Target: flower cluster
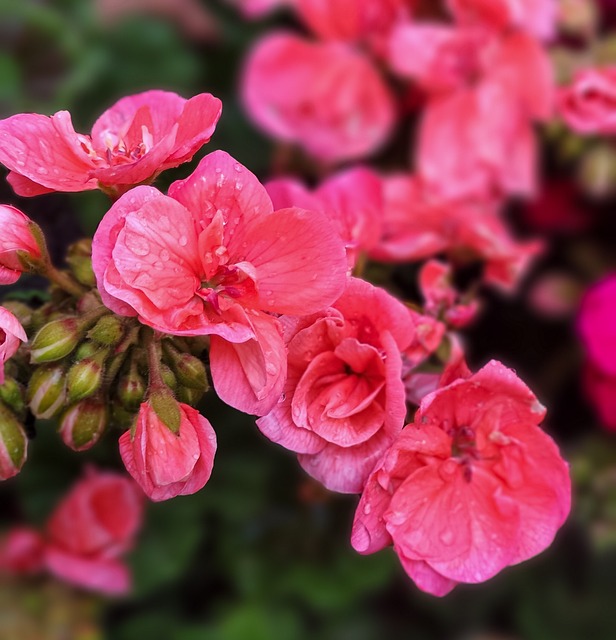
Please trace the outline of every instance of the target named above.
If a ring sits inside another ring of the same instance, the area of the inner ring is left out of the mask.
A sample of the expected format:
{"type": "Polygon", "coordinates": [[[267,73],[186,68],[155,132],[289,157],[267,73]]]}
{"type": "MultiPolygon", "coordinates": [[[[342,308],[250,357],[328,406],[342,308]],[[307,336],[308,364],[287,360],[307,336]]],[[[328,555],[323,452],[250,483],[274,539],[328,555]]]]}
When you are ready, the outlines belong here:
{"type": "MultiPolygon", "coordinates": [[[[187,100],[167,91],[149,91],[122,99],[98,117],[89,136],[74,132],[69,113],[16,115],[0,121],[0,160],[9,170],[8,180],[20,196],[99,189],[113,200],[91,240],[82,240],[69,247],[65,271],[52,265],[41,229],[13,206],[0,206],[0,284],[15,283],[23,272],[43,275],[51,282],[50,299],[37,307],[9,300],[0,310],[0,476],[15,476],[28,456],[25,424],[29,417],[57,420],[61,439],[76,452],[91,448],[107,431],[118,430],[120,455],[128,473],[153,502],[200,491],[214,472],[217,438],[200,402],[210,385],[223,403],[254,416],[263,435],[296,454],[304,471],[332,491],[361,494],[352,536],[353,547],[364,554],[392,544],[406,572],[422,590],[442,596],[457,584],[479,582],[546,549],[570,511],[569,469],[540,423],[546,412],[515,372],[494,360],[473,375],[466,367],[463,343],[457,333],[480,313],[479,290],[486,284],[513,293],[543,244],[514,238],[501,213],[510,195],[532,196],[538,181],[535,125],[552,117],[556,90],[544,43],[556,31],[554,1],[449,1],[451,22],[438,23],[413,14],[415,3],[404,0],[315,2],[302,0],[292,5],[299,20],[314,34],[311,39],[289,32],[272,33],[254,46],[243,69],[241,93],[248,113],[269,135],[300,148],[318,162],[319,178],[311,188],[303,175],[273,175],[264,183],[224,150],[206,154],[187,178],[171,183],[165,194],[152,184],[160,173],[192,159],[213,134],[222,109],[219,99],[205,93],[187,100]],[[384,147],[402,116],[419,110],[414,169],[353,165],[325,173],[339,163],[366,158],[384,147]],[[403,301],[365,277],[367,264],[419,262],[417,285],[423,300],[403,301]],[[466,287],[456,286],[458,272],[479,265],[478,276],[466,287]],[[405,96],[397,96],[387,68],[405,96]]],[[[45,568],[70,582],[109,593],[126,592],[129,578],[119,556],[130,548],[140,520],[141,502],[135,483],[111,473],[90,472],[51,516],[44,534],[19,529],[4,543],[3,565],[18,573],[45,568]]],[[[277,3],[246,3],[242,9],[253,16],[277,3]]],[[[604,131],[612,113],[595,117],[604,131]]]]}

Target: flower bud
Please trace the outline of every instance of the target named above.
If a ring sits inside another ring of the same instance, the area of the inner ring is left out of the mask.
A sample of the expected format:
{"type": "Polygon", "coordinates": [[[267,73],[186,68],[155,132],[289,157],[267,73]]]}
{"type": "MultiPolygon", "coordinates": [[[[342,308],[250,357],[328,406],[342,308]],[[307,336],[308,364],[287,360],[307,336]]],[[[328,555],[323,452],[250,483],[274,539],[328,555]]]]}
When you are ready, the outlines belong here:
{"type": "Polygon", "coordinates": [[[167,343],[163,343],[165,351],[166,358],[175,374],[177,379],[180,384],[191,388],[206,391],[208,386],[206,371],[203,362],[194,356],[187,353],[181,353],[167,343]]]}
{"type": "Polygon", "coordinates": [[[87,340],[79,344],[74,354],[74,361],[78,362],[84,359],[92,356],[101,350],[101,346],[93,341],[87,340]]]}
{"type": "Polygon", "coordinates": [[[14,413],[20,416],[24,414],[26,408],[24,398],[24,391],[22,387],[15,379],[9,377],[4,380],[4,385],[0,385],[0,401],[4,402],[14,413]]]}
{"type": "Polygon", "coordinates": [[[77,402],[93,395],[101,386],[103,379],[103,374],[104,364],[108,354],[108,349],[102,349],[90,357],[87,357],[71,366],[68,372],[66,381],[67,385],[68,401],[71,403],[77,402]]]}
{"type": "Polygon", "coordinates": [[[56,415],[64,405],[66,397],[65,371],[63,366],[59,365],[38,368],[33,373],[27,388],[26,395],[31,411],[37,418],[48,419],[56,415]]]}
{"type": "Polygon", "coordinates": [[[41,328],[32,341],[30,349],[31,355],[31,362],[36,364],[51,362],[59,360],[70,354],[75,348],[81,339],[80,324],[78,318],[72,317],[68,317],[50,322],[41,328]]]}
{"type": "Polygon", "coordinates": [[[164,364],[160,364],[160,371],[163,381],[167,387],[174,391],[177,389],[177,380],[175,375],[171,368],[164,364]]]}
{"type": "Polygon", "coordinates": [[[120,377],[117,387],[117,395],[123,407],[129,411],[137,411],[145,396],[146,390],[146,384],[144,379],[139,373],[135,362],[131,360],[131,364],[128,372],[120,377]]]}
{"type": "Polygon", "coordinates": [[[72,244],[68,249],[66,260],[70,268],[73,275],[78,282],[88,287],[93,287],[96,283],[95,276],[92,267],[91,253],[92,249],[92,240],[89,238],[84,238],[72,244]]]}
{"type": "Polygon", "coordinates": [[[91,330],[87,333],[87,337],[91,340],[103,346],[113,346],[119,343],[122,339],[124,335],[124,328],[122,320],[118,317],[114,315],[108,315],[101,318],[91,330]]]}
{"type": "Polygon", "coordinates": [[[27,439],[23,427],[12,412],[0,401],[0,480],[4,480],[14,476],[19,472],[25,461],[27,456],[27,439]]]}
{"type": "Polygon", "coordinates": [[[27,341],[27,336],[19,321],[11,312],[0,306],[0,386],[4,381],[4,363],[16,354],[22,342],[27,341]]]}
{"type": "Polygon", "coordinates": [[[40,229],[24,214],[14,207],[6,205],[0,205],[0,284],[11,284],[17,281],[23,271],[34,270],[35,263],[39,262],[42,254],[38,237],[42,240],[40,229]],[[38,233],[34,233],[34,228],[38,229],[38,233]]]}
{"type": "Polygon", "coordinates": [[[107,411],[105,403],[97,399],[89,399],[78,403],[65,411],[60,420],[59,432],[65,444],[70,448],[76,451],[87,450],[97,442],[105,429],[107,422],[107,411]]]}
{"type": "Polygon", "coordinates": [[[205,393],[205,391],[201,389],[196,389],[181,385],[177,390],[176,394],[179,401],[189,405],[193,407],[196,406],[205,393]]]}
{"type": "Polygon", "coordinates": [[[180,427],[181,417],[179,404],[168,390],[161,389],[153,392],[149,397],[148,404],[156,415],[173,433],[178,434],[180,427]]]}

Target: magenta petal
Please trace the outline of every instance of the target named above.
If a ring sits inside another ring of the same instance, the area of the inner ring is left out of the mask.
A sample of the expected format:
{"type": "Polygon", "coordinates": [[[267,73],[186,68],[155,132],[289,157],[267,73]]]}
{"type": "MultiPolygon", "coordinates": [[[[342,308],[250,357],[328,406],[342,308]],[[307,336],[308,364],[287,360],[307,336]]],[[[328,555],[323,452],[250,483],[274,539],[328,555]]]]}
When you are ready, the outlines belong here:
{"type": "Polygon", "coordinates": [[[256,313],[250,317],[256,338],[237,344],[230,343],[216,336],[212,336],[211,341],[210,359],[212,379],[218,396],[229,405],[246,413],[261,415],[266,414],[273,408],[280,396],[286,379],[287,365],[286,352],[282,336],[282,330],[277,319],[265,314],[256,313]]]}
{"type": "Polygon", "coordinates": [[[54,189],[43,186],[11,170],[7,176],[7,180],[17,195],[24,197],[31,197],[54,192],[54,189]]]}
{"type": "Polygon", "coordinates": [[[264,218],[256,220],[234,238],[230,251],[238,251],[245,246],[244,259],[252,264],[256,269],[260,298],[260,308],[277,313],[304,315],[322,310],[335,301],[345,287],[347,266],[345,249],[337,233],[324,215],[295,208],[280,210],[264,218]]]}
{"type": "Polygon", "coordinates": [[[459,583],[443,576],[423,561],[412,560],[405,557],[397,548],[400,561],[404,569],[420,590],[438,597],[443,597],[453,590],[459,583]]]}

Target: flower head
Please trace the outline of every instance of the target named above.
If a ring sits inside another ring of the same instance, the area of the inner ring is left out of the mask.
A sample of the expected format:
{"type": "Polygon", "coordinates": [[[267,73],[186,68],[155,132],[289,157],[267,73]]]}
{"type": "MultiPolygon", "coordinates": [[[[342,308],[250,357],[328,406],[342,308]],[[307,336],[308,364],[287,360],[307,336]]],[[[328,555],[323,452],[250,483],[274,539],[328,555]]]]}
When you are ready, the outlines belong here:
{"type": "Polygon", "coordinates": [[[0,205],[0,284],[11,284],[17,281],[24,270],[24,266],[20,260],[19,256],[29,259],[38,260],[41,256],[41,249],[32,231],[32,221],[23,213],[14,207],[7,205],[0,205]]]}

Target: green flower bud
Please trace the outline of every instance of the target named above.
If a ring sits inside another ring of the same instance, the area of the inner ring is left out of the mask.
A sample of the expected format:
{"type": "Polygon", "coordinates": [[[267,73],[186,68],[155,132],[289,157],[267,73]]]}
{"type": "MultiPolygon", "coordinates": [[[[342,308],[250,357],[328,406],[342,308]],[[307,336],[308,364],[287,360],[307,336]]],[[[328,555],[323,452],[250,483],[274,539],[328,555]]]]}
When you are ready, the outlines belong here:
{"type": "Polygon", "coordinates": [[[204,391],[208,389],[208,384],[205,366],[202,361],[194,356],[187,353],[181,353],[167,343],[163,343],[166,358],[176,376],[179,383],[188,387],[204,391]]]}
{"type": "Polygon", "coordinates": [[[0,385],[0,400],[4,402],[8,407],[18,415],[24,416],[26,407],[24,399],[24,388],[16,380],[10,377],[6,377],[3,385],[0,385]]]}
{"type": "Polygon", "coordinates": [[[108,350],[104,349],[91,356],[84,359],[72,365],[68,372],[66,381],[67,385],[68,401],[71,403],[77,402],[93,395],[100,387],[103,381],[103,373],[105,360],[108,355],[108,350]]]}
{"type": "Polygon", "coordinates": [[[50,322],[41,328],[30,344],[31,362],[38,364],[56,361],[65,357],[73,351],[81,339],[80,326],[78,318],[72,317],[67,317],[62,319],[50,322]]]}
{"type": "Polygon", "coordinates": [[[179,405],[172,394],[167,390],[161,389],[152,393],[149,398],[149,402],[153,410],[164,424],[174,433],[178,434],[180,429],[181,415],[179,405]]]}
{"type": "Polygon", "coordinates": [[[187,386],[180,386],[176,393],[178,400],[191,406],[195,407],[203,396],[205,392],[204,390],[191,388],[187,386]]]}
{"type": "Polygon", "coordinates": [[[139,374],[136,362],[132,361],[128,372],[120,377],[117,386],[117,395],[123,407],[129,411],[136,411],[144,399],[147,387],[144,378],[139,374]]]}
{"type": "Polygon", "coordinates": [[[177,387],[177,380],[175,375],[171,369],[166,364],[160,364],[160,371],[163,381],[171,390],[175,391],[177,387]]]}
{"type": "Polygon", "coordinates": [[[12,412],[0,401],[0,480],[4,480],[14,476],[20,471],[27,457],[27,439],[23,427],[12,412]]]}
{"type": "Polygon", "coordinates": [[[34,371],[27,388],[26,397],[32,412],[37,418],[46,419],[51,418],[59,413],[65,403],[66,397],[66,390],[65,371],[63,366],[59,365],[54,366],[40,367],[34,371]]]}
{"type": "Polygon", "coordinates": [[[124,330],[123,321],[118,317],[114,315],[108,315],[101,318],[91,330],[87,333],[87,337],[91,340],[103,346],[113,346],[119,343],[122,339],[124,335],[124,330]]]}
{"type": "Polygon", "coordinates": [[[74,357],[75,362],[78,362],[86,358],[92,357],[95,354],[101,350],[101,346],[93,341],[87,340],[80,344],[77,348],[75,352],[74,357]]]}
{"type": "Polygon", "coordinates": [[[81,451],[91,448],[100,438],[107,424],[107,413],[106,404],[99,399],[89,399],[78,403],[65,411],[60,420],[59,432],[65,444],[75,451],[81,451]]]}
{"type": "Polygon", "coordinates": [[[94,287],[96,281],[92,266],[91,254],[92,248],[92,239],[85,238],[71,245],[68,249],[66,260],[75,279],[80,283],[88,287],[94,287]]]}

